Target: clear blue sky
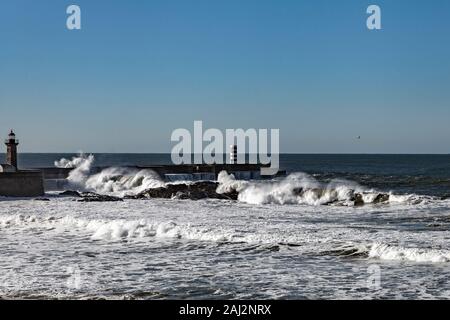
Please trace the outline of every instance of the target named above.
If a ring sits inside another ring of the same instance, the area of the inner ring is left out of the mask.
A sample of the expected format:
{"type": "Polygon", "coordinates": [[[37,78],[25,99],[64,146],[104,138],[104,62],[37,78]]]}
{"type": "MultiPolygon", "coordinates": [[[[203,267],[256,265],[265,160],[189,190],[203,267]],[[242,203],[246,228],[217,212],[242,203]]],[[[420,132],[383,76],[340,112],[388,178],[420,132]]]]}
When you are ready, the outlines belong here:
{"type": "Polygon", "coordinates": [[[450,0],[392,0],[388,1],[332,0],[147,0],[71,0],[0,0],[0,133],[3,137],[12,126],[21,140],[20,151],[38,152],[169,152],[172,146],[170,136],[174,128],[192,128],[194,120],[203,120],[206,127],[227,128],[280,128],[281,152],[310,153],[450,153],[450,0]],[[369,31],[366,27],[366,9],[369,4],[379,4],[382,10],[382,31],[369,31]],[[82,9],[82,31],[66,30],[66,6],[77,3],[82,9]]]}

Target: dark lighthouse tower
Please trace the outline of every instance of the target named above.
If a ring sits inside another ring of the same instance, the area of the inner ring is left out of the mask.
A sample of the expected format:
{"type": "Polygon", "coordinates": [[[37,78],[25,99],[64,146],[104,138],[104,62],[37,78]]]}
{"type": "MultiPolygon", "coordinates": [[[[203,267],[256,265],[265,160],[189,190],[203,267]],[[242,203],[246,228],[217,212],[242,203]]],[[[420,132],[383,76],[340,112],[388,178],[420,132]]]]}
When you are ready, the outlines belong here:
{"type": "Polygon", "coordinates": [[[11,165],[17,169],[17,146],[19,143],[19,139],[18,141],[12,129],[8,137],[5,141],[5,145],[7,146],[7,164],[11,165]]]}

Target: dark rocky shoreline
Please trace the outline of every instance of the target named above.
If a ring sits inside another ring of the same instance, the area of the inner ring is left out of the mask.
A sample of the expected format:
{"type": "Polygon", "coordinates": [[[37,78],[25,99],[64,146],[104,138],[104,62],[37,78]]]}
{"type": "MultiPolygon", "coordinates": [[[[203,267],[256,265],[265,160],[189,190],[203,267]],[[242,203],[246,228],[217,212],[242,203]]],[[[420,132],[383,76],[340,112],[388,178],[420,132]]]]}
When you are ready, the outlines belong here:
{"type": "Polygon", "coordinates": [[[65,191],[60,193],[59,196],[65,196],[79,198],[77,201],[82,202],[109,202],[122,201],[125,199],[150,199],[154,198],[167,199],[188,199],[193,200],[210,199],[233,200],[238,200],[238,193],[235,191],[228,193],[221,194],[216,192],[218,186],[218,182],[204,181],[189,184],[169,184],[165,187],[148,189],[135,195],[126,196],[122,198],[114,196],[104,195],[91,192],[81,192],[70,190],[65,191]]]}
{"type": "Polygon", "coordinates": [[[59,194],[61,196],[67,196],[69,197],[80,198],[76,201],[81,202],[114,202],[123,201],[123,199],[119,197],[104,195],[99,194],[91,192],[80,192],[71,190],[67,190],[59,194]]]}
{"type": "MultiPolygon", "coordinates": [[[[122,201],[125,199],[134,199],[138,200],[151,199],[183,199],[190,200],[215,199],[237,201],[239,192],[235,190],[225,193],[218,193],[216,190],[220,183],[209,181],[201,181],[187,184],[182,183],[178,184],[168,184],[164,187],[148,189],[135,195],[129,195],[122,198],[120,197],[99,194],[91,192],[65,191],[59,194],[61,196],[67,196],[77,198],[79,202],[113,202],[122,201]]],[[[295,196],[302,196],[307,192],[313,192],[318,198],[322,198],[329,190],[317,188],[318,189],[305,189],[299,188],[292,191],[295,196]]],[[[354,206],[362,206],[366,204],[363,199],[363,193],[352,192],[350,199],[354,206]]],[[[386,193],[379,193],[370,204],[378,204],[389,202],[390,195],[386,193]]],[[[339,204],[339,201],[334,198],[323,205],[339,204]]]]}
{"type": "Polygon", "coordinates": [[[236,191],[221,194],[216,192],[219,183],[210,181],[202,181],[189,184],[169,184],[165,187],[149,189],[142,192],[136,195],[125,197],[131,199],[148,199],[153,198],[176,199],[185,199],[196,200],[207,199],[238,200],[238,192],[236,191]]]}

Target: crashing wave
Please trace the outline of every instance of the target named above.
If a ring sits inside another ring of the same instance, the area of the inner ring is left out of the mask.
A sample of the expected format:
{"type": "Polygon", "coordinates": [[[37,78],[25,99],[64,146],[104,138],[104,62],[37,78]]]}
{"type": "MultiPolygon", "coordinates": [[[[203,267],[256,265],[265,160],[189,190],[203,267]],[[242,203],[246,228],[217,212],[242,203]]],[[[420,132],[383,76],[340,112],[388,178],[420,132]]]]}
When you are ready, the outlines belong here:
{"type": "Polygon", "coordinates": [[[79,167],[83,165],[88,161],[89,162],[93,162],[94,158],[92,154],[88,156],[81,152],[80,151],[79,155],[70,159],[63,158],[54,162],[54,166],[58,168],[63,168],[74,169],[79,167]]]}
{"type": "Polygon", "coordinates": [[[66,159],[62,159],[55,162],[56,166],[68,168],[72,168],[67,179],[69,188],[73,188],[82,191],[88,191],[103,194],[110,194],[120,196],[132,195],[137,194],[147,189],[161,187],[165,184],[154,171],[147,169],[141,169],[117,167],[107,168],[98,173],[92,173],[92,169],[95,159],[93,155],[87,155],[81,154],[77,157],[75,157],[70,160],[66,159]]]}
{"type": "Polygon", "coordinates": [[[98,173],[93,173],[92,168],[94,161],[94,155],[82,155],[70,159],[61,159],[54,164],[61,167],[73,167],[67,179],[69,187],[80,191],[86,191],[123,197],[132,196],[139,198],[181,198],[174,195],[178,192],[183,192],[182,199],[189,199],[196,200],[210,197],[215,198],[223,198],[219,195],[233,195],[230,199],[235,199],[235,194],[238,201],[245,203],[262,205],[267,204],[276,204],[280,205],[295,204],[311,205],[315,206],[322,205],[360,206],[365,204],[394,203],[406,203],[417,204],[427,199],[414,195],[396,195],[389,193],[384,193],[365,188],[352,181],[335,179],[326,184],[318,181],[310,175],[303,173],[294,173],[281,180],[261,181],[238,180],[233,175],[223,171],[218,175],[218,185],[215,190],[206,192],[205,186],[197,182],[178,182],[165,183],[153,170],[122,167],[113,167],[104,169],[98,173]],[[172,192],[174,183],[180,185],[178,189],[172,192]],[[157,189],[162,192],[151,191],[157,189]]]}
{"type": "Polygon", "coordinates": [[[126,195],[139,193],[147,189],[164,186],[164,182],[160,180],[158,175],[154,171],[146,169],[141,170],[129,168],[106,168],[99,173],[91,176],[85,181],[85,187],[89,190],[93,190],[99,193],[108,193],[126,195]]]}
{"type": "Polygon", "coordinates": [[[412,195],[394,195],[390,193],[382,193],[369,189],[363,187],[354,182],[343,180],[334,180],[326,184],[319,182],[312,177],[304,173],[294,173],[281,180],[273,181],[244,181],[236,180],[234,176],[223,171],[220,173],[218,178],[219,186],[217,190],[218,193],[231,192],[233,189],[239,193],[238,200],[241,202],[251,204],[276,204],[283,205],[288,204],[323,205],[336,205],[357,206],[367,204],[390,203],[414,203],[422,200],[422,198],[412,195]]]}

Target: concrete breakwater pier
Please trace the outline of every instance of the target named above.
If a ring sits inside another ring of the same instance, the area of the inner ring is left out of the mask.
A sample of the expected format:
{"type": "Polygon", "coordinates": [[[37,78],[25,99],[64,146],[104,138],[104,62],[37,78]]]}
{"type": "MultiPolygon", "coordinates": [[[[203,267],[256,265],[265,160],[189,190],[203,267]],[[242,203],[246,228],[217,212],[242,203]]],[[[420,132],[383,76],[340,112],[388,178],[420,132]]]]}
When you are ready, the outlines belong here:
{"type": "MultiPolygon", "coordinates": [[[[69,174],[74,168],[59,168],[55,167],[39,168],[31,170],[26,170],[18,169],[17,164],[18,155],[17,148],[19,141],[12,130],[4,143],[7,147],[6,160],[6,164],[0,164],[0,196],[9,197],[36,197],[44,195],[45,191],[63,190],[67,187],[69,174]]],[[[157,174],[161,180],[168,182],[181,181],[191,181],[216,180],[220,172],[224,171],[234,175],[237,179],[248,180],[256,180],[268,177],[260,175],[261,168],[270,166],[271,165],[251,164],[239,164],[235,163],[235,155],[231,155],[232,163],[228,164],[213,164],[161,165],[127,166],[121,167],[137,171],[144,170],[150,170],[157,174]]],[[[89,174],[95,174],[101,172],[108,167],[92,167],[89,174]]],[[[287,173],[284,171],[278,171],[277,176],[282,176],[287,173]]]]}
{"type": "MultiPolygon", "coordinates": [[[[264,178],[260,175],[260,171],[263,166],[259,164],[216,164],[210,165],[202,164],[200,165],[190,164],[188,165],[158,165],[136,166],[127,166],[123,167],[133,170],[150,170],[156,173],[161,180],[168,182],[181,181],[179,180],[188,181],[216,180],[222,170],[234,175],[237,179],[250,180],[256,180],[264,178]]],[[[46,190],[62,190],[67,184],[67,179],[73,168],[39,168],[38,170],[42,173],[46,190]]],[[[108,167],[92,167],[91,174],[99,173],[108,167]]],[[[287,173],[284,171],[279,171],[276,176],[283,176],[287,173]]]]}
{"type": "Polygon", "coordinates": [[[15,172],[6,172],[0,173],[0,196],[9,197],[36,197],[44,195],[44,183],[43,176],[41,171],[31,170],[22,170],[15,172]]]}

